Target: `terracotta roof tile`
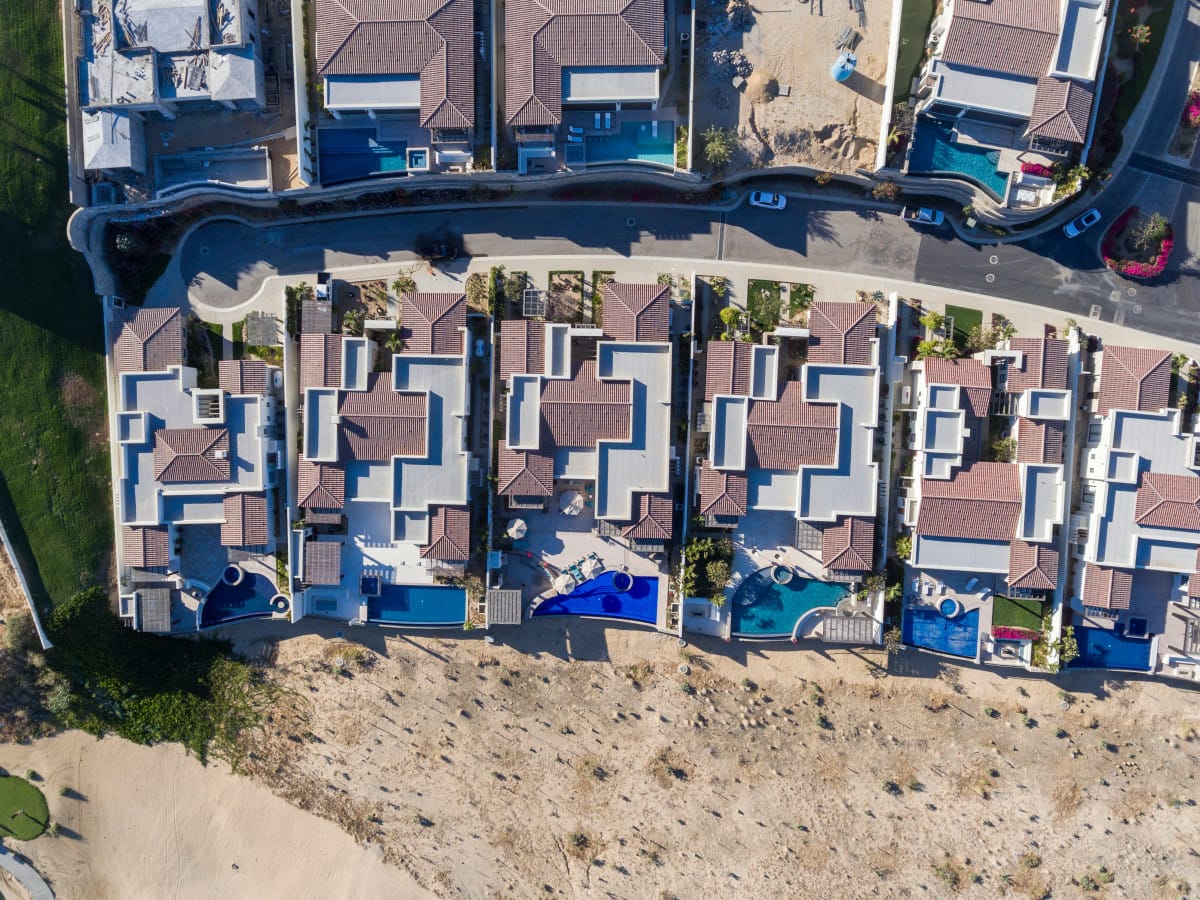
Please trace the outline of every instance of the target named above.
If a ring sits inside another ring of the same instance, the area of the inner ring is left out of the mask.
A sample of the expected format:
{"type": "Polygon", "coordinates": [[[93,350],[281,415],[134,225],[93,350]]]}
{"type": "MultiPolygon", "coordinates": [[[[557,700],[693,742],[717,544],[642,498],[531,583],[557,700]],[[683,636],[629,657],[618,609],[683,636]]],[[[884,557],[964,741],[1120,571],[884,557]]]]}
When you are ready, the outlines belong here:
{"type": "Polygon", "coordinates": [[[1013,464],[978,462],[955,472],[949,480],[923,478],[916,531],[917,535],[986,541],[1010,541],[1014,538],[1021,507],[1020,467],[1013,464]]]}
{"type": "Polygon", "coordinates": [[[670,321],[669,286],[608,282],[603,289],[603,329],[606,336],[617,341],[636,341],[665,342],[670,339],[670,321]]]}
{"type": "Polygon", "coordinates": [[[831,404],[811,404],[803,401],[801,382],[790,381],[785,384],[778,401],[750,401],[747,423],[747,445],[746,468],[793,470],[806,465],[831,465],[835,460],[838,446],[840,418],[838,406],[831,404]]]}
{"type": "Polygon", "coordinates": [[[339,402],[339,459],[373,462],[388,462],[395,456],[418,457],[426,454],[427,424],[427,402],[424,394],[392,390],[389,373],[373,373],[368,374],[366,391],[342,391],[339,402]]]}
{"type": "Polygon", "coordinates": [[[858,302],[840,302],[818,301],[812,305],[809,314],[808,362],[816,363],[854,365],[870,365],[872,360],[872,341],[876,335],[876,310],[874,304],[858,302]]]}
{"type": "Polygon", "coordinates": [[[419,553],[422,558],[445,562],[466,562],[470,557],[470,512],[466,507],[436,506],[431,511],[429,543],[420,549],[419,553]]]}
{"type": "Polygon", "coordinates": [[[341,370],[343,341],[341,335],[329,334],[302,334],[300,347],[301,369],[300,388],[301,392],[311,387],[340,387],[342,378],[341,370]]]}
{"type": "Polygon", "coordinates": [[[700,514],[716,516],[743,516],[747,514],[748,500],[748,480],[744,474],[730,472],[714,469],[708,459],[703,459],[700,477],[700,514]]]}
{"type": "Polygon", "coordinates": [[[1049,544],[1035,544],[1015,539],[1010,546],[1010,561],[1007,581],[1009,588],[1046,591],[1053,591],[1057,584],[1059,561],[1059,552],[1049,544]]]}
{"type": "Polygon", "coordinates": [[[1135,520],[1140,526],[1185,531],[1200,531],[1200,477],[1149,472],[1144,472],[1136,495],[1135,520]]]}
{"type": "Polygon", "coordinates": [[[261,360],[245,359],[243,360],[222,360],[219,364],[219,385],[222,390],[235,395],[267,395],[269,388],[269,375],[266,363],[261,360]]]}
{"type": "Polygon", "coordinates": [[[126,566],[137,568],[161,568],[169,565],[170,546],[168,526],[164,525],[158,526],[126,526],[123,530],[123,561],[126,566]]]}
{"type": "Polygon", "coordinates": [[[632,522],[621,529],[621,536],[629,540],[670,541],[672,534],[672,517],[673,511],[671,498],[664,494],[647,494],[643,493],[636,496],[636,507],[632,522]]]}
{"type": "Polygon", "coordinates": [[[844,516],[836,522],[825,526],[822,530],[822,566],[833,572],[862,573],[872,571],[875,545],[875,524],[872,518],[844,516]]]}
{"type": "Polygon", "coordinates": [[[706,400],[712,400],[717,394],[730,394],[742,396],[749,396],[751,390],[752,366],[752,349],[753,345],[738,341],[709,341],[705,346],[706,400]]]}
{"type": "Polygon", "coordinates": [[[140,308],[115,312],[111,333],[113,359],[115,372],[160,371],[184,363],[186,343],[186,322],[178,308],[140,308]]]}
{"type": "Polygon", "coordinates": [[[223,500],[225,522],[221,528],[221,545],[229,547],[260,547],[268,544],[268,512],[266,495],[261,492],[229,494],[223,500]]]}
{"type": "Polygon", "coordinates": [[[401,334],[404,340],[404,352],[409,353],[448,355],[460,355],[465,351],[463,330],[466,326],[466,306],[465,295],[458,293],[439,293],[419,292],[404,295],[401,299],[401,334]]]}
{"type": "Polygon", "coordinates": [[[1171,377],[1171,355],[1168,351],[1118,346],[1104,346],[1100,378],[1099,414],[1104,415],[1114,409],[1145,411],[1158,411],[1168,406],[1171,377]]]}
{"type": "Polygon", "coordinates": [[[1033,106],[1026,134],[1078,144],[1086,143],[1094,96],[1094,82],[1045,76],[1038,79],[1033,106]]]}
{"type": "Polygon", "coordinates": [[[499,441],[497,493],[504,496],[553,496],[554,460],[551,454],[538,451],[511,450],[505,441],[499,441]]]}
{"type": "Polygon", "coordinates": [[[1082,601],[1085,606],[1111,610],[1126,610],[1130,608],[1133,578],[1131,572],[1102,566],[1090,562],[1085,565],[1082,593],[1082,601]]]}
{"type": "Polygon", "coordinates": [[[1032,389],[1066,390],[1067,385],[1068,343],[1061,339],[1013,338],[1009,341],[1009,349],[1023,353],[1023,361],[1020,367],[1009,365],[1007,391],[1018,393],[1032,389]]]}
{"type": "Polygon", "coordinates": [[[601,381],[596,378],[596,360],[586,359],[576,363],[572,377],[568,379],[549,379],[542,383],[540,407],[545,447],[592,447],[601,439],[629,439],[632,411],[632,391],[629,381],[601,381]]]}
{"type": "Polygon", "coordinates": [[[511,374],[544,374],[545,332],[545,325],[541,322],[527,320],[501,322],[500,375],[501,380],[507,382],[511,374]]]}
{"type": "Polygon", "coordinates": [[[1060,464],[1064,462],[1065,431],[1066,427],[1064,422],[1045,421],[1040,422],[1021,417],[1018,419],[1017,438],[1017,462],[1060,464]]]}
{"type": "Polygon", "coordinates": [[[1200,550],[1197,550],[1196,573],[1191,575],[1188,582],[1188,596],[1193,599],[1200,598],[1200,550]]]}
{"type": "Polygon", "coordinates": [[[924,362],[925,380],[927,384],[959,385],[962,389],[962,395],[965,401],[964,407],[969,414],[978,418],[984,418],[988,416],[992,393],[992,375],[991,368],[974,359],[961,359],[949,360],[937,358],[926,358],[924,362]]]}
{"type": "Polygon", "coordinates": [[[344,507],[345,487],[345,472],[341,467],[324,463],[317,463],[303,459],[297,461],[297,485],[298,507],[315,510],[340,510],[344,507]]]}
{"type": "Polygon", "coordinates": [[[183,429],[160,429],[155,431],[154,458],[154,478],[161,483],[181,483],[229,481],[231,476],[229,431],[224,428],[187,428],[183,429]]]}
{"type": "Polygon", "coordinates": [[[975,0],[960,0],[955,3],[950,26],[943,40],[941,57],[946,63],[1034,78],[1048,73],[1059,31],[1058,15],[1059,5],[1055,0],[996,0],[992,3],[975,0]]]}
{"type": "Polygon", "coordinates": [[[342,577],[341,558],[342,544],[337,542],[309,540],[304,545],[304,583],[312,585],[339,585],[342,577]]]}

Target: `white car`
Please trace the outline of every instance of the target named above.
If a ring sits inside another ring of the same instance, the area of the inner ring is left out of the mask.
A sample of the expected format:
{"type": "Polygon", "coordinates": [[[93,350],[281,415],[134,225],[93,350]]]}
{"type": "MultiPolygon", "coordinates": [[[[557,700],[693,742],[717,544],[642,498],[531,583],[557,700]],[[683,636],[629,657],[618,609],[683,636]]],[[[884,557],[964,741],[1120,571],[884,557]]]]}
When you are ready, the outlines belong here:
{"type": "Polygon", "coordinates": [[[786,205],[786,197],[780,194],[756,191],[751,194],[749,200],[750,205],[763,208],[779,210],[783,210],[786,205]]]}
{"type": "Polygon", "coordinates": [[[1063,232],[1068,238],[1072,238],[1076,237],[1101,220],[1101,214],[1098,209],[1092,208],[1077,218],[1073,220],[1063,227],[1063,232]]]}

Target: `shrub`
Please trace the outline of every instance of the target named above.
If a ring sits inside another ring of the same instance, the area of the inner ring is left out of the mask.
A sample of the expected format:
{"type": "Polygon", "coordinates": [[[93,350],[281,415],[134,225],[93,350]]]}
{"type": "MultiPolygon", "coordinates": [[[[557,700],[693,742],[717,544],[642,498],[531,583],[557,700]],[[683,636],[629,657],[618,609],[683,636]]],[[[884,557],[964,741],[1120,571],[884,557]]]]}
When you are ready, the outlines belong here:
{"type": "Polygon", "coordinates": [[[6,621],[5,645],[12,653],[21,653],[31,646],[34,635],[34,630],[32,617],[29,613],[21,611],[9,616],[6,621]]]}
{"type": "Polygon", "coordinates": [[[899,187],[895,182],[888,180],[884,180],[875,185],[872,189],[872,195],[875,199],[879,200],[896,201],[900,195],[901,191],[899,187]]]}
{"type": "Polygon", "coordinates": [[[899,652],[903,647],[901,630],[897,627],[893,627],[884,632],[883,639],[883,645],[886,653],[890,655],[899,652]]]}
{"type": "Polygon", "coordinates": [[[1190,92],[1183,116],[1184,123],[1193,128],[1200,128],[1200,90],[1190,92]]]}
{"type": "Polygon", "coordinates": [[[401,274],[393,281],[392,288],[394,294],[399,297],[415,292],[417,288],[415,281],[410,275],[405,274],[401,274]]]}
{"type": "Polygon", "coordinates": [[[911,556],[912,546],[912,540],[910,535],[905,534],[897,537],[894,544],[894,550],[896,558],[900,560],[907,560],[911,556]]]}
{"type": "Polygon", "coordinates": [[[702,134],[704,158],[709,167],[715,170],[722,169],[730,163],[736,143],[734,131],[711,124],[702,134]]]}
{"type": "Polygon", "coordinates": [[[823,171],[817,174],[814,179],[817,185],[822,186],[828,185],[834,178],[833,173],[823,171]]]}
{"type": "Polygon", "coordinates": [[[1022,162],[1020,171],[1024,174],[1029,174],[1041,177],[1053,178],[1055,174],[1053,168],[1038,163],[1030,162],[1022,162]]]}

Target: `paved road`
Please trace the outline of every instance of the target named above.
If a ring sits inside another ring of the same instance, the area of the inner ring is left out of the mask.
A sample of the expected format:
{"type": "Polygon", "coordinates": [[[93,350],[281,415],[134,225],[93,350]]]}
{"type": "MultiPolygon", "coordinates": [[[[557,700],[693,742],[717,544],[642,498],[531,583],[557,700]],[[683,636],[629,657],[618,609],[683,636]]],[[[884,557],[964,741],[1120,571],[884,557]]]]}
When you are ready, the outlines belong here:
{"type": "Polygon", "coordinates": [[[15,852],[0,844],[0,867],[8,871],[22,886],[28,893],[33,900],[54,900],[54,893],[38,872],[27,862],[23,858],[19,859],[15,852]]]}

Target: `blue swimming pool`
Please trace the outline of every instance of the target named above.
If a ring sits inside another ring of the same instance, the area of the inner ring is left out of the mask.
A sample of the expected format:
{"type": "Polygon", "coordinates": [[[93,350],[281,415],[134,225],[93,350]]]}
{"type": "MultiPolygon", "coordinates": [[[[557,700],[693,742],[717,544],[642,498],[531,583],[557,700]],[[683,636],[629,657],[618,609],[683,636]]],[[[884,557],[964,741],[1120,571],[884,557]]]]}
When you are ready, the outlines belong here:
{"type": "Polygon", "coordinates": [[[368,598],[368,618],[371,622],[417,626],[445,626],[460,625],[466,621],[466,590],[457,587],[437,585],[402,585],[386,584],[381,586],[379,597],[368,598]]]}
{"type": "Polygon", "coordinates": [[[277,593],[276,587],[267,577],[247,572],[238,585],[231,585],[220,581],[207,595],[201,613],[201,627],[205,628],[244,618],[269,616],[275,611],[269,602],[277,593]]]}
{"type": "Polygon", "coordinates": [[[1007,175],[997,171],[999,151],[983,147],[954,143],[952,136],[953,128],[951,124],[940,120],[925,117],[920,119],[915,129],[908,167],[912,174],[951,173],[964,176],[984,189],[997,200],[1003,200],[1007,185],[1007,175]]]}
{"type": "Polygon", "coordinates": [[[569,593],[542,602],[533,611],[533,616],[576,615],[626,620],[655,625],[658,618],[658,577],[636,576],[632,577],[632,586],[628,592],[621,592],[613,585],[614,577],[617,573],[609,571],[582,583],[569,593]]]}
{"type": "Polygon", "coordinates": [[[318,144],[321,182],[327,185],[383,174],[398,174],[407,170],[407,143],[402,141],[383,141],[378,139],[375,128],[358,129],[328,128],[319,131],[318,144]]]}
{"type": "Polygon", "coordinates": [[[979,610],[972,610],[954,618],[948,618],[936,610],[924,608],[908,608],[904,610],[902,636],[905,644],[961,657],[973,659],[977,657],[979,625],[979,610]]]}
{"type": "Polygon", "coordinates": [[[674,136],[674,125],[670,121],[657,122],[657,135],[653,124],[648,122],[632,122],[624,123],[619,134],[607,135],[589,135],[586,139],[586,159],[588,164],[634,161],[645,161],[673,167],[675,159],[674,136]]]}
{"type": "Polygon", "coordinates": [[[1073,631],[1079,647],[1079,655],[1068,667],[1120,669],[1125,670],[1147,671],[1151,669],[1151,641],[1146,639],[1130,638],[1119,635],[1107,629],[1077,626],[1073,631]]]}
{"type": "Polygon", "coordinates": [[[823,607],[834,607],[851,592],[843,585],[818,581],[794,575],[787,584],[778,584],[772,577],[772,566],[754,572],[745,578],[734,594],[730,607],[732,635],[760,638],[765,637],[791,637],[798,620],[812,610],[823,607]]]}

